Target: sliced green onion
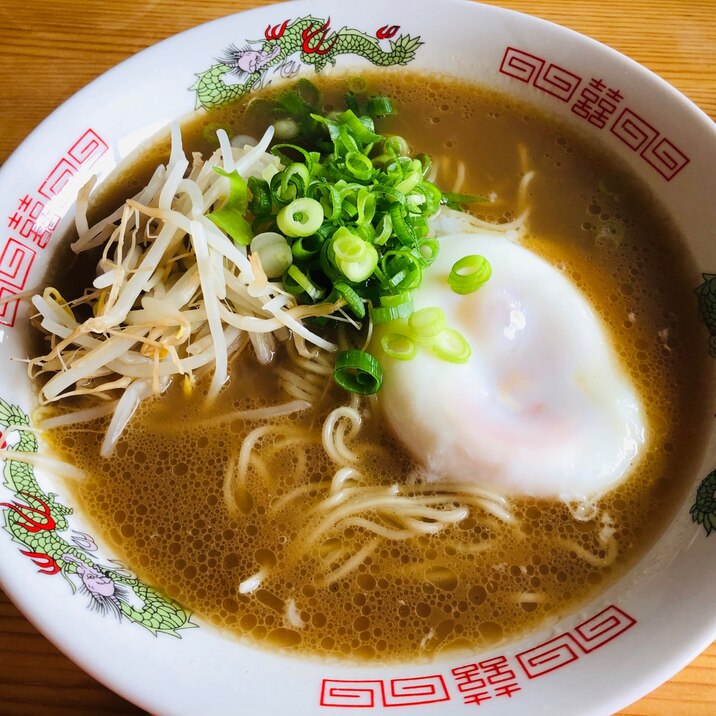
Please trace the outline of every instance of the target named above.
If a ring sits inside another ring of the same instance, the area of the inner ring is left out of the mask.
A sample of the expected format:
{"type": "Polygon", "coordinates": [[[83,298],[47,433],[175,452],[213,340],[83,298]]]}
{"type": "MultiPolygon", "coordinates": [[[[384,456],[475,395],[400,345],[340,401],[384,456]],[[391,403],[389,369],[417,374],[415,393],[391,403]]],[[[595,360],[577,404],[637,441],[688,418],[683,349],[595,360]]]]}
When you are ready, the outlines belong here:
{"type": "Polygon", "coordinates": [[[293,201],[282,209],[277,216],[277,223],[280,231],[291,238],[309,236],[317,231],[324,219],[324,211],[320,203],[314,199],[303,197],[293,201]]]}
{"type": "Polygon", "coordinates": [[[368,117],[359,117],[350,109],[342,113],[338,117],[338,121],[346,125],[358,141],[364,144],[372,144],[381,140],[383,138],[374,132],[374,128],[372,120],[368,117]]]}
{"type": "Polygon", "coordinates": [[[296,281],[287,271],[283,276],[281,280],[283,285],[284,290],[292,295],[297,296],[304,293],[303,287],[299,284],[296,281]]]}
{"type": "Polygon", "coordinates": [[[287,143],[274,144],[270,151],[273,155],[278,157],[285,166],[291,165],[295,161],[281,150],[288,149],[302,156],[304,162],[310,173],[314,170],[314,164],[320,160],[320,154],[315,152],[310,152],[298,145],[287,143]]]}
{"type": "Polygon", "coordinates": [[[268,278],[277,278],[283,275],[291,265],[293,261],[292,250],[284,237],[280,234],[273,232],[265,232],[254,237],[251,242],[250,246],[252,253],[256,253],[259,257],[262,267],[268,278]]]}
{"type": "Polygon", "coordinates": [[[356,199],[357,213],[357,223],[367,229],[370,227],[373,237],[375,233],[370,224],[375,215],[376,209],[376,196],[366,188],[362,188],[357,193],[356,199]]]}
{"type": "Polygon", "coordinates": [[[251,199],[248,204],[249,209],[255,218],[267,216],[271,214],[272,208],[272,201],[270,188],[268,182],[262,179],[255,177],[248,178],[248,188],[251,193],[251,199]]]}
{"type": "Polygon", "coordinates": [[[390,214],[394,231],[400,242],[407,246],[414,246],[416,238],[415,234],[411,226],[405,221],[405,209],[399,204],[393,204],[390,210],[390,214]]]}
{"type": "Polygon", "coordinates": [[[371,161],[367,156],[360,152],[353,151],[345,155],[345,166],[352,176],[359,180],[366,181],[370,179],[373,175],[375,170],[371,161]]]}
{"type": "Polygon", "coordinates": [[[389,322],[395,320],[409,317],[413,313],[414,309],[412,300],[389,306],[383,306],[377,307],[372,310],[372,318],[374,324],[380,324],[389,322]]]}
{"type": "Polygon", "coordinates": [[[336,135],[334,139],[334,152],[336,156],[344,156],[348,153],[353,152],[359,152],[362,148],[360,142],[346,125],[342,124],[338,124],[336,130],[336,135]]]}
{"type": "Polygon", "coordinates": [[[382,306],[396,306],[405,303],[412,303],[412,295],[408,292],[404,292],[399,294],[391,295],[385,295],[381,296],[380,301],[382,306]]]}
{"type": "Polygon", "coordinates": [[[314,302],[323,297],[324,291],[314,284],[307,275],[296,266],[292,264],[287,270],[286,275],[292,278],[296,285],[300,287],[314,302]]]}
{"type": "Polygon", "coordinates": [[[348,391],[363,395],[371,395],[378,392],[382,384],[382,369],[377,359],[368,352],[357,350],[348,350],[337,354],[334,370],[334,380],[341,387],[348,391]]]}
{"type": "Polygon", "coordinates": [[[291,246],[292,254],[296,261],[307,261],[318,255],[324,240],[316,233],[308,237],[300,237],[295,240],[291,246]]]}
{"type": "Polygon", "coordinates": [[[427,220],[422,216],[408,215],[407,219],[409,224],[415,235],[415,237],[418,242],[427,236],[429,228],[427,220]]]}
{"type": "Polygon", "coordinates": [[[443,195],[443,202],[450,204],[458,204],[483,203],[488,201],[486,198],[478,195],[464,194],[452,192],[445,192],[443,195]]]}
{"type": "Polygon", "coordinates": [[[206,215],[212,222],[222,230],[238,245],[248,245],[252,237],[251,227],[245,217],[248,207],[248,190],[247,185],[243,178],[235,171],[229,173],[217,166],[213,168],[217,174],[226,177],[229,181],[229,195],[221,207],[206,215]]]}
{"type": "Polygon", "coordinates": [[[316,85],[306,78],[299,78],[294,87],[294,92],[308,105],[313,108],[318,108],[320,101],[320,92],[316,85]]]}
{"type": "Polygon", "coordinates": [[[410,154],[410,148],[407,141],[402,137],[398,135],[392,135],[387,137],[386,137],[383,143],[383,151],[394,156],[406,156],[410,154]]]}
{"type": "Polygon", "coordinates": [[[405,205],[406,201],[405,195],[397,191],[391,186],[384,184],[379,184],[374,187],[374,191],[376,194],[377,198],[383,198],[391,205],[396,203],[401,205],[401,207],[405,205]]]}
{"type": "Polygon", "coordinates": [[[355,113],[359,113],[360,111],[357,98],[354,92],[351,91],[345,94],[345,100],[347,108],[351,110],[355,113]]]}
{"type": "Polygon", "coordinates": [[[375,245],[381,246],[385,245],[393,233],[392,220],[389,214],[384,214],[379,221],[376,230],[376,234],[373,241],[375,245]]]}
{"type": "Polygon", "coordinates": [[[453,266],[448,278],[448,283],[453,291],[461,295],[465,295],[474,292],[488,281],[492,273],[491,265],[486,258],[480,255],[468,255],[458,260],[453,266]]]}
{"type": "Polygon", "coordinates": [[[395,114],[395,111],[392,102],[388,97],[382,96],[377,96],[368,99],[367,106],[367,113],[372,117],[382,117],[395,114]]]}
{"type": "Polygon", "coordinates": [[[423,179],[422,172],[422,166],[419,160],[415,159],[405,163],[404,172],[404,179],[395,186],[396,190],[401,192],[407,194],[420,184],[423,179]]]}
{"type": "Polygon", "coordinates": [[[334,285],[334,289],[342,296],[350,310],[359,318],[363,318],[366,312],[364,302],[354,289],[342,282],[336,282],[334,285]]]}
{"type": "Polygon", "coordinates": [[[426,307],[415,312],[408,318],[408,324],[412,338],[419,344],[430,344],[440,333],[446,329],[447,323],[447,319],[443,310],[438,307],[426,307]]]}
{"type": "Polygon", "coordinates": [[[336,188],[334,184],[319,180],[315,180],[310,185],[308,191],[309,196],[319,201],[324,210],[324,221],[334,222],[341,217],[342,201],[340,193],[336,188]]]}
{"type": "Polygon", "coordinates": [[[432,351],[441,359],[453,363],[466,363],[469,359],[471,355],[471,349],[465,338],[457,331],[453,329],[446,328],[437,335],[433,340],[431,344],[432,351]]]}
{"type": "Polygon", "coordinates": [[[381,260],[381,268],[386,277],[387,283],[390,290],[396,290],[400,292],[413,290],[419,286],[422,280],[422,264],[420,259],[407,250],[402,249],[385,252],[381,260]]]}
{"type": "Polygon", "coordinates": [[[282,118],[284,119],[279,119],[274,122],[275,137],[279,139],[293,139],[300,134],[300,127],[298,122],[292,118],[282,118]]]}
{"type": "Polygon", "coordinates": [[[309,168],[304,164],[296,162],[291,164],[282,171],[274,175],[271,180],[271,190],[274,201],[279,205],[287,205],[295,199],[303,197],[306,193],[310,180],[309,168]]]}
{"type": "Polygon", "coordinates": [[[412,159],[408,156],[397,156],[383,169],[386,175],[391,184],[397,187],[397,184],[405,178],[409,174],[412,167],[412,159]]]}
{"type": "Polygon", "coordinates": [[[383,350],[389,357],[400,360],[413,360],[417,354],[417,347],[414,341],[410,337],[397,333],[388,333],[382,337],[380,342],[383,350]]]}
{"type": "Polygon", "coordinates": [[[378,253],[374,247],[344,227],[340,227],[335,233],[331,241],[335,265],[350,281],[358,283],[365,280],[371,276],[378,262],[378,253]]]}
{"type": "Polygon", "coordinates": [[[359,236],[365,241],[370,244],[373,244],[375,236],[375,230],[369,222],[365,224],[359,224],[351,229],[355,234],[359,236]]]}
{"type": "Polygon", "coordinates": [[[309,167],[302,163],[294,162],[288,166],[279,174],[282,179],[282,183],[287,186],[289,182],[293,183],[303,195],[305,193],[310,181],[309,167]]]}
{"type": "Polygon", "coordinates": [[[430,238],[420,240],[419,249],[420,255],[427,266],[431,265],[437,257],[440,247],[439,241],[437,239],[430,238]]]}
{"type": "Polygon", "coordinates": [[[333,250],[337,263],[356,261],[360,259],[364,254],[366,247],[366,242],[354,234],[345,227],[341,227],[335,233],[333,237],[333,250]]]}
{"type": "Polygon", "coordinates": [[[422,214],[422,206],[426,204],[426,196],[417,188],[406,197],[406,208],[410,214],[422,214]]]}
{"type": "Polygon", "coordinates": [[[299,117],[312,109],[311,105],[303,99],[297,91],[290,90],[283,93],[278,97],[278,102],[281,107],[292,116],[299,117]]]}
{"type": "Polygon", "coordinates": [[[287,180],[283,172],[279,172],[272,177],[270,182],[270,186],[272,198],[272,202],[278,206],[286,206],[298,197],[298,190],[301,186],[296,182],[287,180]]]}
{"type": "Polygon", "coordinates": [[[424,181],[416,187],[416,191],[421,191],[425,196],[426,202],[423,208],[423,215],[428,216],[432,216],[439,208],[443,194],[435,185],[428,181],[424,181]]]}
{"type": "Polygon", "coordinates": [[[415,156],[415,158],[421,163],[422,171],[423,176],[426,176],[429,172],[431,168],[432,164],[432,160],[430,156],[424,153],[422,153],[415,156]]]}
{"type": "Polygon", "coordinates": [[[376,323],[411,318],[414,307],[409,292],[420,285],[424,268],[434,260],[440,247],[435,239],[428,238],[428,219],[436,214],[445,198],[436,186],[425,179],[431,163],[426,155],[411,156],[407,142],[401,136],[381,136],[375,129],[374,117],[395,113],[392,102],[383,96],[365,97],[365,87],[347,95],[348,110],[320,116],[321,98],[315,86],[303,80],[292,89],[278,95],[276,99],[250,103],[252,110],[262,106],[262,122],[272,122],[282,134],[297,136],[270,149],[285,168],[263,178],[250,178],[244,196],[237,195],[240,219],[252,218],[244,242],[255,233],[257,241],[250,246],[270,275],[281,274],[285,290],[299,297],[298,301],[341,301],[352,314],[363,319],[370,304],[372,318],[376,323]]]}

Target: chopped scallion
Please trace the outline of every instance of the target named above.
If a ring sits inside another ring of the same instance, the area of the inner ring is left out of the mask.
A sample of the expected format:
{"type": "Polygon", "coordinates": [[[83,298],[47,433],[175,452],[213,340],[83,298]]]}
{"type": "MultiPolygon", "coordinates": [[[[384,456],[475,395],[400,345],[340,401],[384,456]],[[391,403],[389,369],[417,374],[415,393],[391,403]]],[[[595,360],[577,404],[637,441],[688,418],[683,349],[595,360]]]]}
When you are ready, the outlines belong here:
{"type": "Polygon", "coordinates": [[[277,223],[280,231],[287,236],[292,238],[309,236],[319,229],[324,219],[324,211],[320,203],[314,199],[305,197],[294,200],[278,212],[277,223]]]}
{"type": "Polygon", "coordinates": [[[373,323],[377,325],[399,319],[406,318],[412,314],[414,309],[412,301],[390,306],[382,306],[374,308],[372,312],[373,323]]]}
{"type": "Polygon", "coordinates": [[[357,318],[363,318],[366,312],[364,302],[352,287],[342,282],[336,282],[333,287],[341,296],[345,300],[347,305],[357,318]]]}
{"type": "Polygon", "coordinates": [[[381,296],[380,301],[382,306],[396,306],[405,303],[412,303],[412,297],[409,292],[406,292],[393,295],[385,295],[381,296]]]}
{"type": "Polygon", "coordinates": [[[229,179],[229,195],[221,207],[206,215],[213,223],[221,229],[238,245],[248,245],[252,237],[251,227],[245,217],[248,206],[248,190],[246,182],[236,171],[227,172],[218,166],[214,168],[215,172],[229,179]]]}
{"type": "Polygon", "coordinates": [[[324,294],[324,291],[314,284],[308,276],[296,266],[292,265],[288,269],[286,273],[295,283],[303,291],[315,302],[322,298],[324,294]]]}
{"type": "Polygon", "coordinates": [[[382,96],[376,96],[368,99],[367,106],[367,113],[372,117],[382,117],[395,114],[395,111],[392,102],[388,97],[382,96]]]}
{"type": "Polygon", "coordinates": [[[464,194],[452,192],[445,192],[443,195],[442,202],[451,206],[457,206],[474,203],[482,203],[487,201],[486,198],[478,195],[464,194]]]}
{"type": "Polygon", "coordinates": [[[370,244],[345,227],[341,227],[335,233],[332,239],[332,248],[334,256],[335,265],[348,280],[354,282],[362,282],[372,275],[378,262],[378,255],[376,249],[370,244]]]}
{"type": "Polygon", "coordinates": [[[465,295],[474,292],[488,281],[492,273],[491,265],[484,256],[478,255],[469,255],[460,259],[454,264],[448,277],[448,283],[453,291],[461,295],[465,295]]]}
{"type": "Polygon", "coordinates": [[[252,252],[258,254],[262,267],[268,278],[277,278],[283,275],[291,265],[293,261],[292,250],[284,237],[280,234],[273,232],[265,232],[256,236],[252,239],[250,247],[252,252]]]}
{"type": "Polygon", "coordinates": [[[389,357],[399,360],[412,360],[417,354],[417,347],[414,341],[410,337],[397,333],[389,333],[382,336],[380,343],[383,350],[389,357]]]}
{"type": "Polygon", "coordinates": [[[415,312],[408,318],[408,323],[412,338],[419,344],[430,344],[436,336],[446,329],[447,319],[443,309],[436,307],[426,307],[415,312]]]}
{"type": "Polygon", "coordinates": [[[363,395],[371,395],[378,392],[382,384],[382,371],[379,361],[372,355],[364,351],[356,350],[345,350],[336,356],[334,371],[334,380],[341,387],[348,391],[363,395]]]}
{"type": "Polygon", "coordinates": [[[373,176],[374,172],[373,164],[369,157],[359,152],[354,151],[347,154],[345,158],[345,167],[352,176],[359,180],[367,181],[373,176]]]}
{"type": "Polygon", "coordinates": [[[457,330],[446,328],[433,338],[431,345],[432,350],[439,358],[448,362],[457,363],[466,363],[469,359],[471,355],[471,349],[466,339],[457,330]]]}
{"type": "Polygon", "coordinates": [[[251,198],[248,204],[249,211],[257,218],[270,215],[272,210],[272,201],[270,188],[268,182],[262,179],[255,177],[248,178],[248,188],[251,193],[251,198]]]}

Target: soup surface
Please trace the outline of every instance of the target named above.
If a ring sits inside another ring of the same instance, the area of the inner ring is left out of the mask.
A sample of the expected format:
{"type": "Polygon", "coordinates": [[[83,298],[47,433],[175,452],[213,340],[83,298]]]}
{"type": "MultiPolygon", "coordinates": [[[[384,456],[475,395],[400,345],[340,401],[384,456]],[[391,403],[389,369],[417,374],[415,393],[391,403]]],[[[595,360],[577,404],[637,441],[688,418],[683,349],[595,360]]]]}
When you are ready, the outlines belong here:
{"type": "MultiPolygon", "coordinates": [[[[281,375],[305,370],[295,355],[281,349],[270,366],[259,366],[249,347],[234,360],[230,382],[208,410],[201,389],[186,397],[178,386],[141,406],[110,460],[101,459],[99,450],[108,419],[50,431],[56,450],[88,474],[73,490],[107,540],[140,576],[211,622],[252,640],[306,654],[380,660],[411,660],[458,648],[484,649],[566,614],[624,573],[662,531],[685,489],[679,478],[700,454],[707,410],[704,401],[708,367],[691,289],[695,275],[678,251],[678,237],[667,215],[633,177],[603,151],[532,109],[482,89],[438,78],[384,73],[365,76],[366,92],[392,96],[399,113],[378,123],[379,132],[404,135],[415,152],[428,152],[438,165],[437,185],[449,191],[465,167],[463,190],[491,198],[474,212],[493,222],[515,218],[519,179],[527,168],[536,171],[527,196],[530,213],[524,245],[560,269],[584,293],[608,328],[614,348],[643,401],[650,434],[642,459],[627,481],[590,506],[524,498],[510,499],[511,524],[474,509],[467,518],[435,534],[396,540],[329,519],[322,505],[337,466],[321,447],[321,424],[330,410],[351,400],[324,373],[316,377],[326,389],[315,409],[273,421],[232,417],[232,413],[288,401],[281,375]],[[238,465],[242,443],[250,435],[254,445],[243,467],[238,465]],[[226,477],[244,470],[232,486],[228,508],[225,498],[226,477]]],[[[401,445],[391,437],[372,400],[362,399],[362,430],[346,444],[357,456],[364,479],[375,485],[405,484],[418,468],[401,445]]],[[[193,117],[182,129],[186,149],[212,151],[212,128],[226,125],[233,133],[260,136],[266,121],[243,102],[193,117]]],[[[105,215],[139,187],[168,150],[165,141],[143,155],[106,193],[96,216],[105,215]]],[[[326,109],[341,106],[345,79],[317,79],[326,109]]],[[[66,295],[82,283],[80,266],[58,283],[66,295]]]]}

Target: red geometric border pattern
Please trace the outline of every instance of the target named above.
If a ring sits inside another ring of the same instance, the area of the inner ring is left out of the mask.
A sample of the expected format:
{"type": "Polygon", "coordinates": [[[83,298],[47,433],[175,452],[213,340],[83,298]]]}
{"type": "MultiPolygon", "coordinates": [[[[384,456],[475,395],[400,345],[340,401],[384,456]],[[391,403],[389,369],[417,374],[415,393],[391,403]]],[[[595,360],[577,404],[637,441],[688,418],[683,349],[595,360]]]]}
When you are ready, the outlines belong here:
{"type": "MultiPolygon", "coordinates": [[[[632,109],[625,107],[608,130],[621,140],[625,145],[638,154],[667,181],[671,181],[690,161],[689,157],[674,143],[632,109]]],[[[569,102],[582,83],[582,78],[567,69],[529,52],[509,45],[505,50],[499,66],[499,73],[533,86],[563,102],[569,102]]],[[[576,103],[571,108],[573,112],[599,129],[604,128],[624,96],[618,88],[610,87],[600,79],[593,78],[590,84],[583,89],[576,103]]]]}
{"type": "Polygon", "coordinates": [[[108,149],[108,145],[95,131],[90,128],[77,140],[68,151],[69,157],[79,166],[88,167],[93,165],[108,149]]]}
{"type": "MultiPolygon", "coordinates": [[[[0,325],[4,325],[10,327],[14,326],[17,314],[19,304],[19,300],[0,303],[0,325]]],[[[6,286],[0,280],[0,299],[4,299],[9,295],[15,295],[16,291],[6,286]]]]}
{"type": "Polygon", "coordinates": [[[372,708],[376,706],[393,707],[413,706],[436,703],[451,700],[443,675],[436,674],[417,677],[401,678],[386,680],[350,680],[324,679],[322,683],[320,705],[326,707],[361,708],[372,708]]]}
{"type": "Polygon", "coordinates": [[[677,174],[690,162],[688,157],[671,142],[666,137],[661,137],[658,141],[652,144],[641,153],[641,156],[651,165],[669,182],[677,174]]]}
{"type": "Polygon", "coordinates": [[[384,682],[382,688],[383,704],[387,707],[417,705],[435,703],[450,700],[445,681],[442,675],[437,674],[418,677],[391,679],[388,691],[384,682]]]}
{"type": "Polygon", "coordinates": [[[643,152],[660,133],[641,117],[630,109],[625,108],[613,124],[610,131],[635,152],[643,152]]]}
{"type": "Polygon", "coordinates": [[[545,63],[545,60],[522,50],[512,47],[508,47],[505,52],[499,70],[501,73],[529,84],[532,83],[533,78],[538,77],[545,63]]]}
{"type": "MultiPolygon", "coordinates": [[[[637,624],[637,620],[615,605],[609,605],[597,614],[579,624],[575,628],[519,653],[514,658],[530,680],[544,676],[580,659],[614,640],[637,624]]],[[[381,708],[430,704],[451,700],[445,677],[438,673],[414,677],[357,680],[323,679],[321,684],[320,705],[326,707],[361,708],[381,708]]],[[[510,697],[523,690],[508,656],[496,656],[476,663],[472,663],[453,668],[450,674],[464,704],[478,705],[502,696],[510,697]]]]}
{"type": "Polygon", "coordinates": [[[569,101],[581,83],[582,78],[563,68],[542,58],[514,47],[508,47],[504,54],[500,65],[499,72],[527,84],[531,84],[542,91],[564,102],[569,101]]]}
{"type": "Polygon", "coordinates": [[[36,256],[36,251],[26,246],[14,238],[9,238],[0,253],[0,280],[2,284],[18,291],[24,290],[31,268],[36,256]]]}
{"type": "Polygon", "coordinates": [[[65,187],[73,178],[77,168],[65,158],[61,158],[50,172],[38,189],[38,193],[46,199],[50,199],[59,195],[65,187]]]}
{"type": "Polygon", "coordinates": [[[582,78],[555,64],[550,64],[546,69],[535,81],[534,86],[557,98],[564,102],[568,102],[571,99],[582,80],[582,78]]]}
{"type": "Polygon", "coordinates": [[[588,654],[615,639],[637,623],[635,619],[615,605],[610,605],[594,616],[577,625],[573,631],[564,633],[530,649],[516,655],[523,669],[530,679],[536,678],[556,670],[580,658],[581,653],[588,654]]]}
{"type": "Polygon", "coordinates": [[[578,645],[575,639],[567,632],[544,643],[516,655],[524,671],[530,679],[545,675],[579,659],[578,645]]]}
{"type": "MultiPolygon", "coordinates": [[[[71,182],[84,181],[90,177],[88,171],[110,147],[93,129],[87,128],[56,163],[36,190],[26,193],[18,202],[17,210],[7,218],[9,227],[15,236],[7,237],[0,254],[0,298],[6,298],[24,290],[37,252],[21,241],[23,239],[40,249],[46,248],[59,223],[60,218],[74,199],[71,182]]],[[[0,324],[11,327],[15,324],[18,308],[18,300],[0,304],[0,324]]]]}
{"type": "Polygon", "coordinates": [[[371,708],[375,706],[379,696],[382,696],[383,681],[379,680],[346,680],[324,679],[322,685],[320,704],[322,706],[352,708],[371,708]]]}
{"type": "Polygon", "coordinates": [[[573,636],[582,650],[586,653],[593,651],[616,638],[621,634],[636,624],[636,620],[615,605],[611,605],[597,615],[577,626],[573,632],[573,636]]]}

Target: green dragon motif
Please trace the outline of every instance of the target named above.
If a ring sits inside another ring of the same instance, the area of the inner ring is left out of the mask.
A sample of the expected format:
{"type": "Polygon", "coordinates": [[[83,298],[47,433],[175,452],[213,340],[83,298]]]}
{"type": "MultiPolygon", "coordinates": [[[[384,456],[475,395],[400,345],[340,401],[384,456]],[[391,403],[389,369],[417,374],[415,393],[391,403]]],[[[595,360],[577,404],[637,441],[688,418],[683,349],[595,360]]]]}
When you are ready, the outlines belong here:
{"type": "MultiPolygon", "coordinates": [[[[703,525],[708,536],[716,527],[716,470],[712,470],[703,480],[697,489],[695,502],[690,511],[693,521],[703,525]]],[[[709,332],[710,338],[709,343],[711,355],[716,356],[716,274],[702,273],[704,282],[694,290],[698,297],[699,313],[709,332]]]]}
{"type": "MultiPolygon", "coordinates": [[[[79,580],[79,590],[90,597],[90,606],[102,613],[113,613],[119,620],[123,617],[143,626],[154,634],[163,633],[179,637],[178,630],[196,626],[190,622],[190,615],[178,604],[168,599],[120,567],[110,568],[102,566],[87,553],[98,550],[96,544],[90,536],[83,533],[75,533],[74,546],[61,534],[69,529],[68,517],[74,510],[59,503],[54,493],[45,494],[36,480],[33,467],[19,460],[6,459],[3,474],[5,487],[15,494],[13,501],[0,503],[4,516],[3,527],[21,547],[20,552],[37,564],[40,573],[51,575],[61,573],[71,585],[73,592],[77,589],[71,576],[79,580]]],[[[38,446],[36,435],[29,430],[29,417],[18,407],[0,399],[0,425],[5,438],[2,448],[19,453],[37,452],[38,446]],[[13,437],[13,446],[6,445],[13,437]]]]}
{"type": "Polygon", "coordinates": [[[710,350],[712,355],[716,356],[716,274],[712,274],[702,273],[704,281],[695,291],[698,297],[699,311],[701,317],[709,331],[710,337],[710,350]]]}
{"type": "Polygon", "coordinates": [[[317,73],[322,71],[329,63],[335,65],[337,56],[347,54],[359,55],[377,66],[405,65],[413,60],[418,47],[423,44],[420,39],[405,34],[393,39],[400,27],[396,25],[382,27],[372,36],[358,30],[344,27],[336,31],[330,32],[330,20],[307,16],[293,21],[286,20],[282,24],[266,28],[265,39],[248,42],[242,50],[232,45],[218,63],[198,75],[196,83],[190,88],[196,92],[196,106],[208,109],[236,99],[262,86],[268,71],[272,69],[285,77],[297,73],[301,63],[314,66],[317,73]],[[381,42],[389,42],[388,51],[381,46],[381,42]]]}
{"type": "Polygon", "coordinates": [[[716,527],[716,470],[714,470],[703,480],[697,490],[695,502],[690,512],[692,516],[693,521],[703,525],[708,536],[716,527]]]}

